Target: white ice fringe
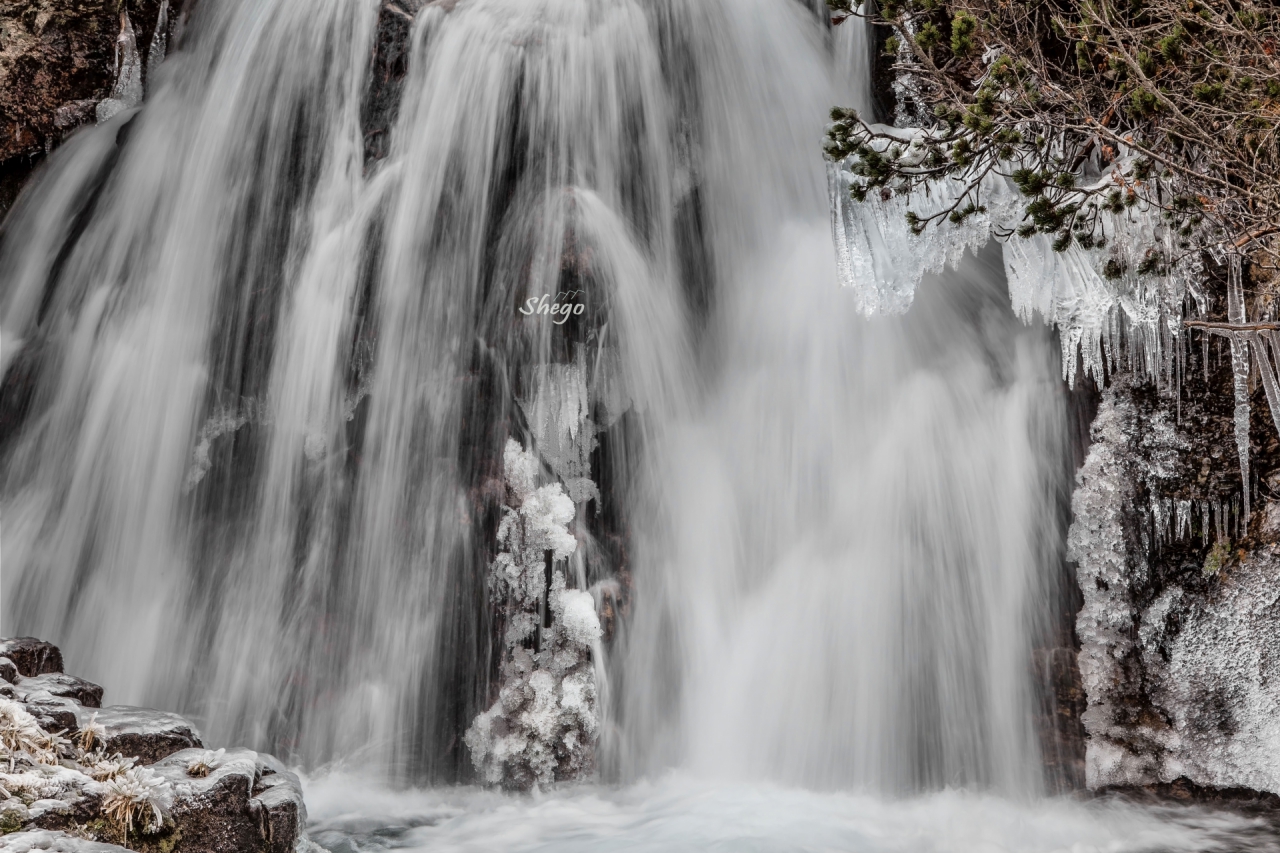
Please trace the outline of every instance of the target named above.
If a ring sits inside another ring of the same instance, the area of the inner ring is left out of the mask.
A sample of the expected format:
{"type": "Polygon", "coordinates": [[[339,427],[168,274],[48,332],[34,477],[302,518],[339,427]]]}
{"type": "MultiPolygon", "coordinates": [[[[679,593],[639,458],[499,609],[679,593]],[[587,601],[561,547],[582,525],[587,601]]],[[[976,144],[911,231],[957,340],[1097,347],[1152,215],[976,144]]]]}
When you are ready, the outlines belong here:
{"type": "MultiPolygon", "coordinates": [[[[1129,361],[1155,378],[1171,375],[1175,341],[1182,333],[1184,297],[1193,296],[1202,314],[1206,307],[1197,283],[1201,271],[1195,258],[1178,261],[1164,274],[1139,276],[1136,272],[1151,248],[1163,249],[1166,258],[1177,258],[1172,235],[1160,222],[1159,214],[1139,204],[1118,214],[1103,212],[1098,217],[1108,245],[1101,249],[1083,249],[1074,243],[1063,252],[1052,251],[1052,235],[1038,234],[1029,238],[1009,237],[1004,244],[1004,263],[1013,309],[1025,323],[1037,314],[1060,331],[1065,379],[1074,381],[1078,353],[1086,373],[1101,381],[1104,365],[1115,366],[1125,334],[1129,361]],[[1118,279],[1108,280],[1102,270],[1113,259],[1125,271],[1118,279]]],[[[909,308],[921,278],[957,264],[967,250],[978,250],[999,233],[1008,233],[1022,224],[1026,200],[1008,178],[990,172],[980,183],[980,200],[987,210],[970,215],[959,225],[943,222],[914,235],[905,218],[909,209],[923,215],[949,207],[968,184],[949,178],[930,185],[929,193],[852,200],[849,189],[856,180],[849,161],[828,164],[833,233],[841,282],[854,291],[860,312],[867,316],[902,314],[909,308]]],[[[910,157],[915,134],[924,132],[875,127],[900,137],[910,157]]],[[[1099,185],[1111,183],[1110,173],[1102,175],[1099,185]]]]}

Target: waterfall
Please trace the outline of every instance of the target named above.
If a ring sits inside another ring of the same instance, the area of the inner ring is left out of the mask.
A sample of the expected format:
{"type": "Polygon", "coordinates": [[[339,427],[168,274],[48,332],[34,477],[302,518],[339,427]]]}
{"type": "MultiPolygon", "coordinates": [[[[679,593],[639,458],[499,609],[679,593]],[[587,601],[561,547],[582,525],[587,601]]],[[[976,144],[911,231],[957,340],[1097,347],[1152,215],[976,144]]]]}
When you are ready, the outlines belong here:
{"type": "Polygon", "coordinates": [[[111,686],[111,701],[172,707],[196,718],[210,743],[242,742],[311,767],[344,758],[397,780],[475,779],[463,735],[512,677],[513,651],[553,630],[551,577],[594,596],[606,636],[593,652],[601,777],[621,780],[679,765],[701,772],[892,792],[972,784],[1020,794],[1040,787],[1029,664],[1058,564],[1061,439],[1056,345],[1012,316],[1001,270],[982,257],[925,285],[910,316],[868,322],[839,282],[829,232],[821,137],[828,106],[866,100],[866,48],[852,23],[834,30],[798,0],[464,0],[385,6],[371,0],[204,0],[148,89],[147,100],[72,138],[52,159],[0,232],[3,630],[56,640],[83,675],[111,686]],[[503,468],[508,438],[541,460],[535,476],[572,499],[575,546],[556,551],[522,633],[490,581],[512,472],[503,468]],[[380,70],[370,62],[387,17],[407,18],[407,69],[382,142],[371,128],[380,70]]]}

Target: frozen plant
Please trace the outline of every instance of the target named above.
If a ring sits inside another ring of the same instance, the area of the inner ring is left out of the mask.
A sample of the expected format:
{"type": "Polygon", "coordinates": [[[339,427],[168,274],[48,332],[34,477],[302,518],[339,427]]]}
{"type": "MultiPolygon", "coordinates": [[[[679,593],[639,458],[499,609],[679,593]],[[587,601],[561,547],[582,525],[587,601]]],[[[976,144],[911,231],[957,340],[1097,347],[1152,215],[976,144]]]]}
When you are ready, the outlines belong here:
{"type": "Polygon", "coordinates": [[[143,833],[155,833],[162,827],[171,794],[169,783],[146,767],[131,767],[106,781],[103,786],[103,812],[111,820],[116,823],[125,838],[133,831],[136,823],[143,833]]]}
{"type": "Polygon", "coordinates": [[[133,757],[127,758],[118,753],[109,757],[99,753],[93,753],[86,756],[81,762],[82,771],[91,778],[100,782],[116,778],[133,767],[136,761],[133,757]]]}
{"type": "Polygon", "coordinates": [[[58,754],[59,738],[44,731],[34,717],[19,703],[0,696],[0,744],[9,754],[9,765],[12,770],[16,758],[20,756],[38,764],[58,764],[58,754]]]}
{"type": "Polygon", "coordinates": [[[206,751],[188,763],[187,770],[188,775],[196,777],[207,777],[212,771],[217,769],[222,765],[225,754],[225,749],[220,749],[216,751],[206,751]]]}
{"type": "Polygon", "coordinates": [[[80,750],[84,753],[89,753],[98,745],[105,743],[106,737],[106,731],[104,726],[97,722],[97,713],[94,712],[87,723],[81,729],[79,740],[80,750]]]}

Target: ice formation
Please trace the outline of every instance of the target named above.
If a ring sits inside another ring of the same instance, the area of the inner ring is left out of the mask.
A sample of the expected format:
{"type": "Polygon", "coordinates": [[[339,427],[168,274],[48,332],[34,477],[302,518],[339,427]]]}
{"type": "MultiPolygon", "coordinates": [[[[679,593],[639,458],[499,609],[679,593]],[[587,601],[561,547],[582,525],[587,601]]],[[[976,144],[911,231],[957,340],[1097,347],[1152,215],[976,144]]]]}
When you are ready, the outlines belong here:
{"type": "MultiPolygon", "coordinates": [[[[1173,262],[1163,274],[1136,274],[1151,247],[1163,248],[1165,257],[1177,258],[1168,229],[1163,228],[1157,215],[1139,205],[1120,213],[1099,213],[1106,249],[1084,249],[1075,243],[1062,252],[1052,250],[1052,234],[1005,240],[1004,266],[1013,308],[1028,323],[1035,313],[1058,328],[1062,340],[1064,377],[1073,382],[1078,353],[1085,372],[1101,380],[1104,364],[1114,368],[1124,357],[1129,365],[1158,378],[1173,376],[1178,342],[1183,336],[1183,300],[1190,294],[1204,312],[1204,296],[1197,286],[1200,267],[1193,257],[1173,262]],[[1109,263],[1123,273],[1110,280],[1103,271],[1109,263]]],[[[1002,238],[1021,224],[1026,200],[1008,178],[991,171],[978,186],[983,209],[958,224],[944,223],[913,234],[905,216],[909,209],[922,213],[948,208],[966,188],[966,182],[951,178],[934,183],[926,197],[886,192],[858,203],[849,194],[855,178],[848,160],[828,165],[833,232],[841,281],[854,290],[860,311],[866,316],[905,313],[923,276],[955,265],[965,252],[1002,238]]],[[[924,150],[916,140],[923,130],[904,130],[875,125],[874,130],[898,138],[908,161],[914,149],[924,150]]],[[[1110,182],[1109,172],[1097,181],[1110,182]]]]}
{"type": "MultiPolygon", "coordinates": [[[[592,656],[602,634],[593,598],[588,592],[567,588],[565,565],[579,544],[568,526],[576,516],[575,504],[559,482],[538,486],[539,459],[514,440],[507,440],[503,459],[508,498],[497,535],[500,550],[490,569],[491,592],[504,608],[506,621],[500,692],[496,703],[476,717],[464,738],[483,781],[519,789],[582,777],[592,771],[597,728],[596,687],[592,656]]],[[[571,390],[561,401],[573,405],[573,377],[561,385],[571,390]]]]}
{"type": "Polygon", "coordinates": [[[116,42],[116,79],[110,96],[99,103],[96,109],[96,119],[98,123],[105,122],[121,111],[137,106],[143,99],[143,63],[137,47],[136,35],[129,18],[127,11],[121,10],[121,29],[116,42]]]}
{"type": "MultiPolygon", "coordinates": [[[[1273,686],[1280,673],[1279,592],[1273,582],[1280,552],[1275,546],[1235,553],[1229,543],[1242,534],[1241,502],[1212,496],[1196,500],[1161,496],[1188,479],[1184,457],[1200,455],[1165,410],[1148,413],[1135,404],[1132,380],[1120,376],[1106,391],[1093,427],[1093,442],[1073,496],[1074,520],[1068,536],[1069,558],[1077,563],[1083,602],[1076,626],[1081,645],[1078,663],[1089,706],[1082,719],[1087,733],[1086,780],[1090,788],[1170,782],[1184,776],[1201,785],[1280,791],[1280,698],[1273,686]],[[1162,556],[1161,548],[1184,541],[1194,551],[1212,544],[1203,571],[1178,571],[1186,556],[1162,556]]],[[[1262,523],[1280,525],[1280,503],[1268,503],[1262,523]]]]}
{"type": "Polygon", "coordinates": [[[153,76],[166,55],[167,51],[169,0],[162,0],[152,38],[149,48],[146,63],[146,75],[145,82],[148,89],[151,88],[153,76]]]}
{"type": "Polygon", "coordinates": [[[102,786],[103,799],[102,804],[103,813],[121,827],[126,837],[134,831],[135,823],[143,832],[154,833],[161,829],[167,812],[172,803],[172,791],[167,781],[145,767],[130,767],[105,781],[102,786]]]}
{"type": "Polygon", "coordinates": [[[537,365],[527,369],[537,374],[531,384],[536,390],[531,399],[521,401],[521,407],[533,433],[541,456],[562,481],[570,498],[580,504],[592,497],[598,497],[598,491],[590,476],[590,456],[596,446],[595,427],[590,416],[590,404],[584,348],[579,344],[574,362],[567,364],[554,363],[537,365]]]}

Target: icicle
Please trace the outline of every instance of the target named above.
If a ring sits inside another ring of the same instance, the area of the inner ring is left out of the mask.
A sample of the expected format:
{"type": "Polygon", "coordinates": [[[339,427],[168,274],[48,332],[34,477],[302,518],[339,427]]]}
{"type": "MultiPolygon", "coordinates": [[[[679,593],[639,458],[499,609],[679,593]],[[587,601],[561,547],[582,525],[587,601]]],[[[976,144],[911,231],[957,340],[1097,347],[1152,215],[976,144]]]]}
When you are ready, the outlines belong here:
{"type": "Polygon", "coordinates": [[[121,11],[121,29],[116,42],[116,64],[117,76],[111,95],[98,104],[96,110],[96,119],[99,124],[106,121],[121,111],[134,107],[141,102],[143,94],[142,70],[142,62],[137,49],[136,36],[126,11],[121,11]]]}
{"type": "Polygon", "coordinates": [[[1180,540],[1189,537],[1191,530],[1191,501],[1187,500],[1179,500],[1176,505],[1176,537],[1180,540]]]}
{"type": "MultiPolygon", "coordinates": [[[[1250,361],[1247,341],[1240,334],[1232,334],[1231,341],[1233,383],[1235,399],[1235,434],[1242,478],[1244,498],[1244,512],[1246,524],[1250,513],[1249,490],[1249,455],[1250,447],[1249,432],[1250,418],[1249,387],[1250,361]]],[[[1228,289],[1228,321],[1234,324],[1243,324],[1247,322],[1241,280],[1241,263],[1238,255],[1233,255],[1229,260],[1228,289]]]]}
{"type": "Polygon", "coordinates": [[[1280,434],[1280,387],[1277,383],[1266,344],[1257,332],[1244,333],[1251,344],[1267,398],[1268,404],[1278,436],[1280,434]]]}
{"type": "Polygon", "coordinates": [[[151,90],[154,73],[165,57],[167,52],[167,37],[169,6],[169,0],[162,0],[148,54],[145,72],[145,82],[147,91],[151,90]]]}
{"type": "Polygon", "coordinates": [[[1210,380],[1209,357],[1209,334],[1206,332],[1201,334],[1201,355],[1203,379],[1207,386],[1210,380]]]}
{"type": "Polygon", "coordinates": [[[1208,500],[1198,502],[1200,505],[1202,546],[1207,546],[1209,542],[1210,518],[1210,504],[1208,500]]]}

